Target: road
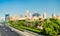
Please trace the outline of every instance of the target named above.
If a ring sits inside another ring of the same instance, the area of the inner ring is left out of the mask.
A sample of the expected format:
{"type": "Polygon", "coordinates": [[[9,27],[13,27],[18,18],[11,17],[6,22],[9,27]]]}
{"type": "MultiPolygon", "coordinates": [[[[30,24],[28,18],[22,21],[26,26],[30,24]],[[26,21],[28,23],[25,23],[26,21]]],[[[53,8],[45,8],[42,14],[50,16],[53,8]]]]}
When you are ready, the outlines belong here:
{"type": "Polygon", "coordinates": [[[3,27],[0,26],[0,36],[22,36],[17,33],[13,31],[13,32],[9,29],[11,28],[6,28],[4,31],[3,27]]]}

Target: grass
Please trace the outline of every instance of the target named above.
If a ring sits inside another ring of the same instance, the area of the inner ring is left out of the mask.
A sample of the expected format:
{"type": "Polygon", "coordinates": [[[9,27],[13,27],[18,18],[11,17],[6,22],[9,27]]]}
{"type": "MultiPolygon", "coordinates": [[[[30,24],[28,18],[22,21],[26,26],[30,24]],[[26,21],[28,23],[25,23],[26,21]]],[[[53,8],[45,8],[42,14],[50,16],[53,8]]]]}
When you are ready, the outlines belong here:
{"type": "Polygon", "coordinates": [[[23,26],[21,26],[17,24],[11,24],[10,26],[19,30],[21,30],[25,29],[36,33],[40,33],[42,31],[40,29],[34,28],[23,26]]]}
{"type": "Polygon", "coordinates": [[[20,27],[20,28],[29,30],[34,32],[38,32],[38,33],[42,31],[40,30],[39,30],[27,27],[21,26],[20,27]]]}
{"type": "Polygon", "coordinates": [[[23,26],[11,26],[19,30],[21,30],[25,29],[33,32],[40,33],[42,31],[40,30],[39,30],[27,27],[23,26]]]}

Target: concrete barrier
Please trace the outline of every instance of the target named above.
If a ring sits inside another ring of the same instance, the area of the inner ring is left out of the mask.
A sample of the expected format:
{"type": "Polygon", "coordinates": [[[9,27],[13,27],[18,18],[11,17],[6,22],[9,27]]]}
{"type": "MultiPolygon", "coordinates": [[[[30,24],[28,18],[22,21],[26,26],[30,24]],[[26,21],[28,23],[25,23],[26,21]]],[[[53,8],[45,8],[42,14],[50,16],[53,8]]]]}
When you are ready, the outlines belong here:
{"type": "Polygon", "coordinates": [[[26,36],[23,32],[16,29],[12,27],[8,27],[19,34],[23,36],[26,36]]]}
{"type": "Polygon", "coordinates": [[[14,29],[12,30],[16,32],[20,35],[25,36],[36,36],[27,32],[23,32],[14,28],[9,26],[10,29],[14,29]]]}

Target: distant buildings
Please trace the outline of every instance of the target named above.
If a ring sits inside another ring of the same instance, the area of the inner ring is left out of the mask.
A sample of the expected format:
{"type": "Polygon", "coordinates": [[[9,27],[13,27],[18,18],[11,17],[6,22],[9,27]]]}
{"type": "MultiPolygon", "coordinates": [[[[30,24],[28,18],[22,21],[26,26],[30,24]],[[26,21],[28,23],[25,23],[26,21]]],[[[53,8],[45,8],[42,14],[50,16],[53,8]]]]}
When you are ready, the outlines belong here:
{"type": "Polygon", "coordinates": [[[29,10],[26,10],[26,17],[29,17],[29,10]]]}
{"type": "Polygon", "coordinates": [[[39,20],[40,17],[41,19],[41,15],[37,12],[36,12],[32,14],[31,21],[38,20],[39,20]]]}
{"type": "Polygon", "coordinates": [[[43,13],[43,19],[46,19],[46,13],[43,13]]]}
{"type": "Polygon", "coordinates": [[[53,14],[52,13],[52,18],[60,19],[60,16],[53,14]]]}
{"type": "Polygon", "coordinates": [[[23,17],[24,17],[23,14],[20,14],[20,18],[23,17]]]}
{"type": "Polygon", "coordinates": [[[36,12],[31,15],[34,17],[42,16],[38,13],[36,12]]]}
{"type": "Polygon", "coordinates": [[[18,19],[17,15],[16,14],[14,15],[12,20],[15,21],[19,20],[18,19]]]}
{"type": "Polygon", "coordinates": [[[11,16],[9,16],[8,20],[9,18],[9,21],[12,21],[13,20],[11,16]]]}
{"type": "Polygon", "coordinates": [[[2,23],[3,22],[5,21],[5,17],[1,17],[0,19],[2,23]]]}
{"type": "Polygon", "coordinates": [[[52,14],[52,18],[56,18],[56,15],[54,14],[52,14]]]}
{"type": "Polygon", "coordinates": [[[20,16],[18,18],[17,15],[11,16],[10,17],[9,14],[6,14],[6,20],[8,15],[9,16],[9,18],[8,16],[9,21],[13,21],[22,20],[27,20],[34,21],[35,20],[46,19],[46,13],[43,13],[42,16],[37,12],[34,12],[33,15],[30,11],[29,13],[29,9],[28,11],[27,9],[25,14],[27,15],[20,14],[20,16]]]}

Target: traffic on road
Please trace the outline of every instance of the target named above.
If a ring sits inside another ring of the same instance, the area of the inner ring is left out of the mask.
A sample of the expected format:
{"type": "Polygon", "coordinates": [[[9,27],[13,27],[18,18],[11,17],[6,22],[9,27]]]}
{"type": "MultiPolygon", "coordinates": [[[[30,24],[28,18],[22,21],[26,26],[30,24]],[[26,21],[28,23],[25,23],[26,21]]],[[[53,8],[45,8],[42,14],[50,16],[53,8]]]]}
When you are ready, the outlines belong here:
{"type": "Polygon", "coordinates": [[[10,29],[11,28],[4,26],[6,25],[2,25],[2,27],[0,24],[0,36],[21,36],[21,35],[10,29]]]}

